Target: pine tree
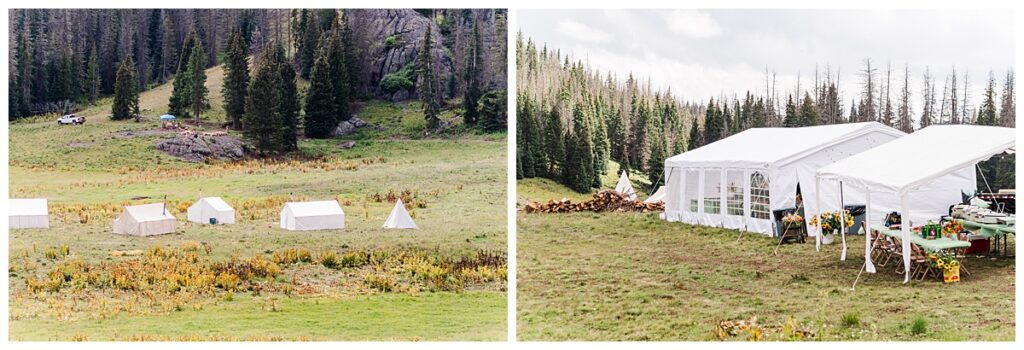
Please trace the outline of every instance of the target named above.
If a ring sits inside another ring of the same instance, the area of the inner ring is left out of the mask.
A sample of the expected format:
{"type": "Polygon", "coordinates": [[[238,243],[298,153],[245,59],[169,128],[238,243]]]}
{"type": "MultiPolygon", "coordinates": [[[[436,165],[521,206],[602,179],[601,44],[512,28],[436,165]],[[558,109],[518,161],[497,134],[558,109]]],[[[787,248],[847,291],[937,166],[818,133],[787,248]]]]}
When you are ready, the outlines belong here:
{"type": "Polygon", "coordinates": [[[563,125],[559,111],[557,106],[553,106],[547,113],[541,112],[542,114],[546,114],[544,129],[545,155],[547,162],[546,177],[556,179],[561,177],[561,166],[566,159],[566,148],[562,131],[563,125]]]}
{"type": "Polygon", "coordinates": [[[176,72],[177,63],[176,34],[169,16],[164,16],[162,26],[162,46],[161,50],[160,61],[154,63],[159,67],[158,71],[159,73],[157,79],[161,84],[165,82],[168,76],[171,72],[176,72]]]}
{"type": "Polygon", "coordinates": [[[566,165],[563,170],[564,184],[576,191],[582,193],[588,192],[592,186],[594,177],[593,156],[593,152],[590,132],[587,120],[580,104],[575,104],[573,111],[573,127],[571,132],[567,133],[565,139],[565,157],[566,165]]]}
{"type": "Polygon", "coordinates": [[[417,58],[417,91],[423,104],[427,130],[431,132],[437,129],[440,124],[439,113],[440,115],[440,106],[438,101],[436,76],[436,72],[434,66],[434,58],[431,51],[433,46],[431,28],[429,25],[425,32],[423,43],[417,58]]]}
{"type": "Polygon", "coordinates": [[[705,112],[703,144],[710,144],[719,140],[722,134],[722,126],[721,114],[713,99],[710,100],[705,112]]]}
{"type": "Polygon", "coordinates": [[[518,126],[516,130],[517,179],[536,177],[535,166],[537,161],[534,155],[531,142],[535,130],[533,126],[534,120],[531,100],[523,94],[517,94],[517,111],[516,113],[518,126]]]}
{"type": "Polygon", "coordinates": [[[189,67],[188,63],[191,57],[191,52],[197,43],[195,31],[191,31],[186,37],[180,53],[181,55],[177,62],[177,67],[175,71],[171,95],[169,99],[168,114],[183,118],[190,116],[191,110],[191,104],[193,93],[191,89],[195,86],[191,81],[194,77],[189,71],[189,67]]]}
{"type": "Polygon", "coordinates": [[[134,71],[136,67],[130,58],[121,63],[117,71],[111,119],[116,120],[125,120],[139,115],[138,86],[134,71]]]}
{"type": "Polygon", "coordinates": [[[703,137],[704,133],[700,128],[696,117],[694,117],[691,122],[690,131],[687,143],[687,150],[693,150],[698,148],[704,145],[703,141],[703,137]]]}
{"type": "Polygon", "coordinates": [[[1015,127],[1015,79],[1013,70],[1009,70],[1006,75],[1003,85],[1003,90],[1001,95],[1000,110],[1000,125],[1004,127],[1015,127]]]}
{"type": "Polygon", "coordinates": [[[201,40],[196,40],[190,54],[186,73],[189,77],[188,82],[190,85],[187,90],[189,92],[187,104],[197,124],[200,118],[200,114],[208,105],[208,89],[205,87],[206,79],[205,67],[207,58],[202,45],[201,40]]]}
{"type": "Polygon", "coordinates": [[[335,96],[329,58],[330,44],[326,40],[321,43],[317,56],[310,74],[310,83],[306,103],[304,125],[305,136],[312,138],[327,138],[337,125],[337,112],[335,108],[335,96]]]}
{"type": "Polygon", "coordinates": [[[260,63],[255,68],[248,89],[245,108],[247,112],[243,115],[242,122],[244,129],[243,134],[248,142],[253,145],[259,154],[272,154],[283,150],[281,134],[283,128],[282,119],[279,115],[279,90],[280,69],[272,55],[271,50],[264,50],[263,56],[259,59],[260,63]]]}
{"type": "Polygon", "coordinates": [[[496,132],[505,129],[507,118],[507,101],[506,92],[503,88],[499,90],[493,90],[489,91],[480,97],[477,108],[481,117],[480,126],[481,130],[488,132],[496,132]]]}
{"type": "Polygon", "coordinates": [[[278,118],[281,124],[281,149],[285,151],[291,151],[298,150],[298,143],[297,134],[298,130],[300,105],[295,71],[291,64],[288,62],[283,44],[277,41],[275,45],[274,56],[274,60],[278,68],[278,88],[277,94],[279,99],[277,105],[278,118]]]}
{"type": "Polygon", "coordinates": [[[343,10],[342,19],[342,30],[341,34],[342,44],[344,48],[344,54],[347,72],[348,84],[348,91],[350,98],[358,95],[359,88],[361,84],[358,65],[356,60],[357,54],[352,30],[350,24],[350,20],[347,10],[343,10]]]}
{"type": "Polygon", "coordinates": [[[479,117],[479,113],[477,109],[477,102],[481,95],[481,77],[483,65],[483,39],[480,32],[480,27],[478,22],[474,20],[473,27],[470,38],[470,43],[467,48],[465,65],[464,82],[466,89],[463,99],[465,112],[464,117],[464,122],[469,125],[475,125],[479,117]]]}
{"type": "Polygon", "coordinates": [[[224,99],[224,108],[227,115],[232,124],[233,129],[238,130],[242,129],[241,118],[245,111],[245,98],[248,93],[249,74],[247,49],[244,38],[241,37],[240,33],[236,30],[229,35],[223,64],[225,72],[224,83],[221,91],[224,99]]]}
{"type": "Polygon", "coordinates": [[[812,99],[809,94],[805,92],[804,98],[799,110],[799,114],[798,118],[799,122],[798,126],[812,126],[819,125],[820,121],[820,117],[817,109],[812,99]]]}
{"type": "Polygon", "coordinates": [[[334,28],[331,32],[329,39],[330,46],[328,56],[328,60],[330,68],[331,83],[334,90],[334,108],[338,121],[348,121],[351,117],[349,107],[350,92],[349,90],[350,84],[348,76],[348,66],[347,61],[349,58],[345,56],[345,49],[341,37],[340,29],[334,28]]]}
{"type": "MultiPolygon", "coordinates": [[[[650,156],[648,160],[647,170],[647,176],[652,186],[656,185],[662,177],[664,170],[664,162],[666,158],[666,148],[665,135],[662,126],[662,122],[660,118],[652,118],[652,125],[650,129],[650,156]]],[[[651,187],[650,191],[655,190],[651,187]]]]}
{"type": "Polygon", "coordinates": [[[994,75],[990,72],[989,80],[984,93],[984,97],[976,121],[976,125],[983,125],[992,126],[997,125],[998,122],[996,110],[996,98],[995,94],[996,84],[994,75]]]}
{"type": "Polygon", "coordinates": [[[787,97],[787,101],[785,107],[785,113],[783,123],[783,127],[795,127],[799,126],[799,119],[797,115],[796,106],[793,101],[792,97],[791,95],[787,97]]]}
{"type": "Polygon", "coordinates": [[[300,26],[302,30],[303,37],[299,49],[298,56],[300,61],[301,75],[304,79],[310,79],[310,75],[316,59],[318,55],[318,45],[321,36],[319,26],[314,23],[313,14],[303,8],[301,22],[300,26]]]}

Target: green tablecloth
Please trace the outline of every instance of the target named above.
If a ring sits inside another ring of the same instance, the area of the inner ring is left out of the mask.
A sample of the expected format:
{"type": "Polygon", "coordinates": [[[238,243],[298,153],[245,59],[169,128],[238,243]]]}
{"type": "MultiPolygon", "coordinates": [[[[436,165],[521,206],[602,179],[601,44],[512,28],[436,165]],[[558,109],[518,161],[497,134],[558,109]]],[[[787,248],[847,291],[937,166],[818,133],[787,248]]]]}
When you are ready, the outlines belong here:
{"type": "Polygon", "coordinates": [[[1007,234],[1015,234],[1015,226],[1002,225],[998,224],[988,224],[960,219],[953,219],[960,223],[967,229],[980,229],[978,233],[980,235],[989,238],[1003,236],[1007,234]]]}
{"type": "MultiPolygon", "coordinates": [[[[970,242],[956,240],[945,237],[929,240],[920,236],[920,233],[913,233],[911,236],[911,242],[921,247],[927,252],[933,252],[941,250],[957,248],[966,248],[971,246],[970,242]]],[[[898,230],[893,230],[882,227],[874,227],[872,228],[887,236],[902,239],[902,231],[898,230]]]]}

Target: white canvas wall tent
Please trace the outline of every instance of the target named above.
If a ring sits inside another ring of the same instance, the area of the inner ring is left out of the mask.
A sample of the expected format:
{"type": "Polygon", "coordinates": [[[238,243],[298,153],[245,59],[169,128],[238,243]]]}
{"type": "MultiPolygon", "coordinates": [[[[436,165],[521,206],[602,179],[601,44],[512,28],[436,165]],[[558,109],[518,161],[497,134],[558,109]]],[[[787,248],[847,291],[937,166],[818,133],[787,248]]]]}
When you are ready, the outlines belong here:
{"type": "MultiPolygon", "coordinates": [[[[813,198],[815,171],[823,166],[901,137],[904,133],[876,122],[868,122],[793,128],[759,128],[749,129],[705,146],[668,158],[665,162],[666,196],[665,220],[742,230],[770,235],[774,234],[772,210],[796,207],[796,193],[798,184],[805,184],[801,189],[803,198],[813,198]]],[[[825,199],[837,199],[839,195],[835,188],[824,188],[821,194],[825,199]]]]}
{"type": "Polygon", "coordinates": [[[389,216],[383,226],[384,228],[399,229],[419,229],[406,209],[400,197],[396,202],[389,216]]]}
{"type": "Polygon", "coordinates": [[[172,233],[175,231],[176,223],[176,219],[167,209],[164,203],[154,203],[142,205],[125,207],[124,211],[113,223],[113,229],[114,233],[119,234],[142,236],[148,236],[172,233]]]}
{"type": "Polygon", "coordinates": [[[631,184],[626,171],[622,171],[620,178],[615,188],[615,191],[624,194],[628,195],[630,200],[634,200],[637,198],[636,193],[631,184]]]}
{"type": "Polygon", "coordinates": [[[29,199],[9,199],[9,229],[38,228],[48,228],[48,204],[47,199],[41,198],[33,198],[29,199]]]}
{"type": "Polygon", "coordinates": [[[189,221],[202,224],[235,224],[235,210],[229,204],[219,197],[205,197],[200,199],[189,207],[187,211],[187,216],[189,221]]]}
{"type": "MultiPolygon", "coordinates": [[[[948,210],[935,211],[934,205],[945,208],[961,201],[960,190],[971,194],[976,190],[975,171],[976,164],[997,154],[1015,150],[1015,129],[998,127],[966,125],[934,125],[917,131],[907,136],[836,162],[818,170],[816,187],[823,188],[833,187],[836,182],[842,183],[845,193],[863,192],[868,208],[876,206],[879,201],[896,200],[901,219],[903,251],[910,251],[910,237],[912,225],[921,225],[930,220],[936,220],[948,210]]],[[[870,273],[876,272],[870,257],[871,240],[865,240],[865,270],[870,273]]],[[[909,281],[910,254],[904,254],[905,283],[909,281]]],[[[872,215],[875,210],[869,210],[869,226],[882,224],[882,218],[872,215]]],[[[825,203],[826,198],[815,198],[815,202],[825,203]]],[[[808,210],[808,216],[816,212],[808,210]]]]}
{"type": "Polygon", "coordinates": [[[340,205],[335,199],[328,201],[286,202],[280,214],[280,227],[287,230],[297,231],[335,229],[343,229],[345,226],[345,214],[340,205]]]}

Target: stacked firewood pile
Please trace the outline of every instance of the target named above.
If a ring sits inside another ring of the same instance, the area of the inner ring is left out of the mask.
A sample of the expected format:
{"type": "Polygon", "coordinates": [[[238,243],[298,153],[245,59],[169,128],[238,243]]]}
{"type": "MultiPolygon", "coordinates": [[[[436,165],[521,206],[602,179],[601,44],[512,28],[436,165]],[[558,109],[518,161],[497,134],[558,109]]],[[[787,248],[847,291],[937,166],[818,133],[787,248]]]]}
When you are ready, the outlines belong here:
{"type": "Polygon", "coordinates": [[[564,198],[560,200],[550,200],[546,203],[534,202],[530,202],[526,204],[525,209],[526,213],[557,213],[591,211],[594,212],[613,211],[618,212],[639,212],[664,211],[664,203],[660,201],[655,203],[648,203],[638,200],[630,200],[628,195],[611,190],[606,189],[594,194],[592,199],[578,203],[574,203],[570,200],[564,198]]]}

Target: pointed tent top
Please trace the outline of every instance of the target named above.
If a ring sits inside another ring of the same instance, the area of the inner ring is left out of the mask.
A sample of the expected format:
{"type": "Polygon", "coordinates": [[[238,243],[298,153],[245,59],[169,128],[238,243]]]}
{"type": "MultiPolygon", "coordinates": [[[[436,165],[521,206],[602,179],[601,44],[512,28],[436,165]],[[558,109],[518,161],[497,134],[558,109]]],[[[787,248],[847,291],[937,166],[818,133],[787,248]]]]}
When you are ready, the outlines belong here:
{"type": "Polygon", "coordinates": [[[615,188],[615,191],[625,194],[632,200],[636,200],[636,194],[628,178],[626,171],[622,171],[620,178],[615,188]]]}
{"type": "Polygon", "coordinates": [[[412,219],[405,207],[400,197],[396,202],[394,207],[391,213],[382,227],[385,228],[412,229],[418,229],[418,227],[412,219]]]}

